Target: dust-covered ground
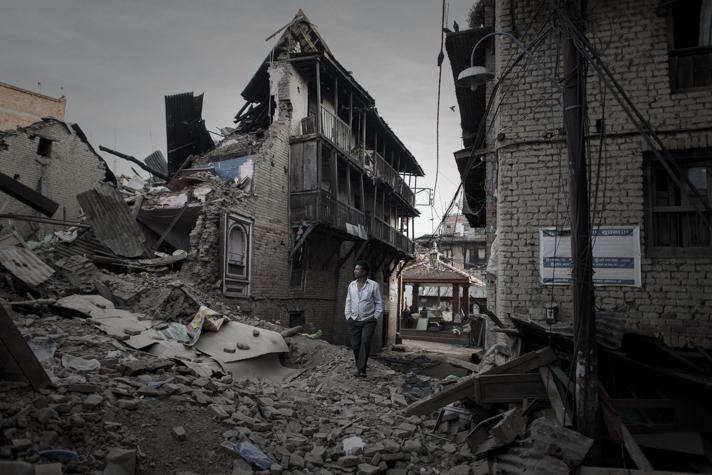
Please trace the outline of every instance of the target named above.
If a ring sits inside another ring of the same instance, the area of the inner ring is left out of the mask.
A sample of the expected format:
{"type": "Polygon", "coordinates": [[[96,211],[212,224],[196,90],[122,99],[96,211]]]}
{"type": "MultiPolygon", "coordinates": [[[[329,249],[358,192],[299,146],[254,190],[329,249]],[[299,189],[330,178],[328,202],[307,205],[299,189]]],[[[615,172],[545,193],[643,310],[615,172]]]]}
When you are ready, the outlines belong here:
{"type": "Polygon", "coordinates": [[[26,385],[0,381],[1,459],[38,463],[61,461],[64,473],[100,473],[108,467],[122,466],[126,473],[150,474],[195,473],[249,473],[260,470],[221,444],[249,441],[272,460],[272,473],[445,473],[454,466],[476,462],[465,441],[467,425],[445,422],[433,433],[434,417],[404,416],[401,410],[409,403],[440,388],[440,380],[402,371],[410,360],[416,370],[431,366],[432,360],[421,353],[384,353],[371,360],[367,379],[353,377],[353,356],[347,348],[299,335],[286,339],[291,350],[282,356],[283,365],[305,370],[289,381],[276,383],[267,380],[247,381],[229,376],[201,377],[172,360],[164,360],[129,347],[117,339],[106,335],[84,318],[53,315],[49,308],[12,314],[16,325],[34,347],[57,386],[35,392],[26,385]],[[79,370],[70,357],[99,361],[98,368],[79,370]],[[348,456],[343,442],[351,437],[355,447],[348,456]],[[50,449],[70,451],[53,455],[50,449]],[[135,457],[135,473],[130,462],[135,457]]]}

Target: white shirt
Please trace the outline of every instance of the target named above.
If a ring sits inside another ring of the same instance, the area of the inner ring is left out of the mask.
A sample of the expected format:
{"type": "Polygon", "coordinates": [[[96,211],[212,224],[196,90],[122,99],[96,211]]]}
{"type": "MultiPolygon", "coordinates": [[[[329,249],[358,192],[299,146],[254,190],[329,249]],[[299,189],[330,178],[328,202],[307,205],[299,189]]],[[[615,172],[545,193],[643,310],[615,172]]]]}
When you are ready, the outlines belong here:
{"type": "Polygon", "coordinates": [[[346,298],[345,307],[345,319],[350,320],[361,321],[373,317],[377,320],[381,318],[383,311],[383,306],[379,284],[368,278],[360,292],[358,291],[357,280],[352,281],[349,285],[346,298]]]}

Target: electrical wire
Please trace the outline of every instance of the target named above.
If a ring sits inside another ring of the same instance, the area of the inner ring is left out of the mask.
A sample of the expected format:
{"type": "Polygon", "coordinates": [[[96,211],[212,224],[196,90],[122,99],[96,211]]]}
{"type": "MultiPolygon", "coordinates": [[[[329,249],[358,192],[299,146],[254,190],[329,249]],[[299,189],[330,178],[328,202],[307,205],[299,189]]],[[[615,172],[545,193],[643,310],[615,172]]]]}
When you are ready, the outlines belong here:
{"type": "MultiPolygon", "coordinates": [[[[481,120],[472,146],[470,150],[470,156],[462,174],[466,176],[479,166],[485,166],[485,162],[481,161],[476,163],[473,160],[477,152],[494,125],[502,104],[507,97],[513,85],[521,81],[525,72],[520,72],[516,78],[508,84],[506,81],[516,65],[526,56],[523,51],[519,55],[510,57],[508,64],[502,70],[504,71],[493,87],[482,118],[492,117],[488,126],[486,120],[481,120]],[[500,88],[503,88],[499,95],[500,100],[492,112],[500,88]]],[[[539,30],[537,35],[530,45],[527,46],[527,50],[534,51],[554,28],[545,22],[539,30]]],[[[463,178],[460,183],[447,210],[442,216],[447,216],[453,205],[458,193],[463,186],[463,178]]],[[[464,190],[462,195],[465,199],[468,197],[475,198],[464,190]]],[[[433,234],[438,234],[440,226],[442,226],[443,222],[442,220],[433,234]]],[[[535,20],[532,18],[526,28],[530,28],[535,20]]],[[[525,71],[528,66],[528,62],[522,67],[525,71]]],[[[530,36],[528,31],[523,38],[530,36]]]]}
{"type": "Polygon", "coordinates": [[[441,42],[440,49],[437,61],[438,71],[437,99],[436,116],[436,164],[435,177],[433,189],[433,197],[434,199],[437,188],[439,173],[439,156],[440,146],[439,142],[440,120],[441,89],[442,81],[442,65],[444,61],[444,47],[446,19],[446,0],[442,0],[442,13],[440,31],[441,42]]]}

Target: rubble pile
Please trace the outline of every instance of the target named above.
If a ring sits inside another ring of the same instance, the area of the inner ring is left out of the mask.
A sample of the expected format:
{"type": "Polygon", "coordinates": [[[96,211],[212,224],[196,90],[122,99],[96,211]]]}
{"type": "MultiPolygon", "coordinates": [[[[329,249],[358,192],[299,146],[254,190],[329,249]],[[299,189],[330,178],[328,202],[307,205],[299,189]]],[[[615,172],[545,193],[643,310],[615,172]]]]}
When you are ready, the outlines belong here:
{"type": "Polygon", "coordinates": [[[107,336],[87,319],[29,312],[16,315],[16,323],[57,386],[34,393],[9,382],[0,383],[4,395],[1,407],[3,435],[7,438],[1,453],[5,459],[15,457],[27,463],[61,462],[65,473],[85,473],[105,468],[120,452],[139,473],[169,473],[173,470],[190,468],[198,472],[230,473],[233,463],[247,474],[252,470],[233,446],[247,440],[271,459],[271,472],[323,473],[405,473],[429,466],[445,469],[475,460],[464,442],[467,425],[444,422],[434,434],[435,419],[401,414],[407,402],[402,392],[405,377],[375,361],[366,380],[352,378],[352,356],[347,349],[298,335],[289,339],[290,353],[298,356],[306,370],[282,385],[264,381],[236,381],[231,375],[210,378],[199,376],[177,363],[130,348],[118,338],[107,336]],[[194,450],[201,450],[200,461],[191,454],[194,450]]]}

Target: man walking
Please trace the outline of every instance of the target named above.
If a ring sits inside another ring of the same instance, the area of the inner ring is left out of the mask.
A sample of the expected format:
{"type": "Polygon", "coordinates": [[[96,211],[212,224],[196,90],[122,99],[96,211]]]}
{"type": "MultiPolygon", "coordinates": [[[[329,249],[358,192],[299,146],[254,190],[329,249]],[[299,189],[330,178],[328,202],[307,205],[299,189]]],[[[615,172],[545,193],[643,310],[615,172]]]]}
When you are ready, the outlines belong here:
{"type": "Polygon", "coordinates": [[[355,263],[354,274],[355,280],[350,283],[348,288],[345,305],[345,317],[350,327],[351,339],[351,344],[354,354],[357,369],[356,377],[365,377],[370,348],[370,343],[377,323],[382,316],[383,308],[380,287],[375,281],[368,279],[369,269],[368,263],[364,261],[359,261],[355,263]]]}

